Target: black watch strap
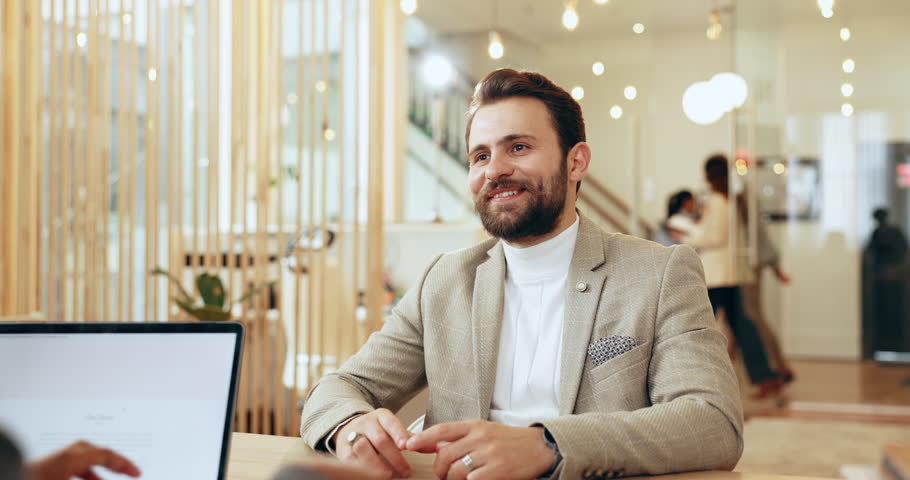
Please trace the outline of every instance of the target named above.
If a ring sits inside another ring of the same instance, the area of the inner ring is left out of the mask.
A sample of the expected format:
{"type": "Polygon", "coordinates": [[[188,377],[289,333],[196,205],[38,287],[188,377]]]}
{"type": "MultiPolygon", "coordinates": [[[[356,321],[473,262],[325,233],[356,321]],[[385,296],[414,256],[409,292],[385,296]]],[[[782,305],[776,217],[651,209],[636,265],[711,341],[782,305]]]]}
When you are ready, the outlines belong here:
{"type": "Polygon", "coordinates": [[[551,477],[563,459],[555,439],[549,431],[544,426],[543,431],[543,441],[553,450],[554,456],[554,462],[548,471],[544,474],[542,478],[547,478],[551,477]]]}

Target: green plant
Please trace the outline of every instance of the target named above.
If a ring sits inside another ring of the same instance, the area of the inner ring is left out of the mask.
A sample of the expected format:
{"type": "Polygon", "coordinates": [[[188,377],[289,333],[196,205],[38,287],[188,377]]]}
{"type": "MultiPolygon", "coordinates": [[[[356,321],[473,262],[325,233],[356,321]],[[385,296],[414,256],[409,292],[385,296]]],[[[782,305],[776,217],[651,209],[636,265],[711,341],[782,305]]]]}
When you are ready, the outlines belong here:
{"type": "Polygon", "coordinates": [[[271,287],[276,282],[271,282],[250,288],[247,292],[235,301],[227,301],[225,288],[222,281],[218,276],[204,272],[198,275],[195,281],[196,288],[202,300],[193,297],[182,285],[178,279],[160,267],[156,266],[149,273],[153,275],[163,275],[171,282],[175,284],[178,290],[178,295],[172,298],[176,305],[183,310],[200,321],[225,321],[230,319],[232,305],[243,302],[263,289],[271,287]]]}

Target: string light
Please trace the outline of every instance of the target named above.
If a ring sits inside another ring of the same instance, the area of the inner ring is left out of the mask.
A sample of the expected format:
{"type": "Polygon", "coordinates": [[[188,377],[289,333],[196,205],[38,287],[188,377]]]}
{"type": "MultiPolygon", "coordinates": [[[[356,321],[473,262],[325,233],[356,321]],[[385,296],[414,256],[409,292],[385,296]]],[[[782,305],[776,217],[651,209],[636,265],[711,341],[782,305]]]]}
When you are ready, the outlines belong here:
{"type": "Polygon", "coordinates": [[[621,118],[623,114],[623,110],[620,106],[616,105],[613,105],[610,110],[610,114],[613,119],[617,119],[621,118]]]}
{"type": "Polygon", "coordinates": [[[633,32],[637,34],[641,34],[645,32],[645,27],[642,23],[637,23],[633,25],[633,32]]]}
{"type": "Polygon", "coordinates": [[[848,73],[853,73],[855,69],[855,63],[853,59],[849,59],[844,60],[842,64],[842,66],[843,72],[848,73]]]}
{"type": "Polygon", "coordinates": [[[499,59],[503,57],[504,53],[504,48],[500,34],[496,31],[491,31],[489,34],[489,41],[488,52],[489,56],[493,59],[499,59]]]}
{"type": "Polygon", "coordinates": [[[841,92],[844,97],[850,97],[852,96],[854,92],[854,88],[852,84],[848,82],[841,85],[841,92]]]}
{"type": "Polygon", "coordinates": [[[851,103],[844,103],[841,107],[841,112],[843,116],[848,117],[852,116],[854,112],[854,109],[851,103]]]}
{"type": "Polygon", "coordinates": [[[571,95],[575,100],[579,101],[583,99],[585,93],[584,89],[580,86],[577,86],[571,89],[571,95]]]}
{"type": "Polygon", "coordinates": [[[846,42],[850,40],[851,36],[851,31],[848,27],[844,27],[840,29],[840,37],[843,42],[846,42]]]}
{"type": "Polygon", "coordinates": [[[417,0],[401,0],[400,5],[401,11],[406,15],[412,15],[416,12],[417,8],[417,0]]]}
{"type": "Polygon", "coordinates": [[[636,87],[632,86],[627,86],[624,90],[624,95],[626,99],[630,100],[634,100],[637,96],[637,91],[636,87]]]}
{"type": "Polygon", "coordinates": [[[599,76],[603,75],[605,71],[605,67],[603,63],[599,61],[595,62],[592,66],[592,71],[595,76],[599,76]]]}
{"type": "Polygon", "coordinates": [[[564,27],[570,31],[574,31],[577,27],[579,22],[579,18],[577,12],[574,2],[570,2],[566,4],[566,8],[563,14],[562,19],[562,23],[564,27]]]}

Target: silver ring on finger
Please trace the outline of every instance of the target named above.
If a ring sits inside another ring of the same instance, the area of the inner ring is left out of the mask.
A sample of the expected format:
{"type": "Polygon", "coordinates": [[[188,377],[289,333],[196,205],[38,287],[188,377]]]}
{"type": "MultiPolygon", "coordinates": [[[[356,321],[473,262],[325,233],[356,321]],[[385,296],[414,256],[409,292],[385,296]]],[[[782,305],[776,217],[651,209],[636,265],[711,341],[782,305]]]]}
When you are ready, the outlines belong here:
{"type": "Polygon", "coordinates": [[[359,432],[351,432],[347,437],[346,439],[348,443],[352,448],[356,442],[360,439],[365,437],[365,435],[359,432]]]}
{"type": "Polygon", "coordinates": [[[465,454],[461,459],[462,463],[471,471],[475,470],[477,467],[474,462],[470,455],[471,454],[465,454]]]}

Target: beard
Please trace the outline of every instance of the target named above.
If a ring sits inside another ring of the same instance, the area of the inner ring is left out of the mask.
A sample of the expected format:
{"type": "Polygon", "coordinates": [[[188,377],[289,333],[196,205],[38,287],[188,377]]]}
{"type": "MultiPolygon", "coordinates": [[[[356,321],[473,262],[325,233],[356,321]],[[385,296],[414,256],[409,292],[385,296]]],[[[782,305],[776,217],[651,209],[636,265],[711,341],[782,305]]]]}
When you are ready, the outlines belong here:
{"type": "Polygon", "coordinates": [[[541,182],[534,184],[511,181],[498,181],[487,184],[475,197],[475,210],[478,214],[486,231],[495,237],[508,241],[513,241],[546,235],[554,230],[565,206],[568,175],[566,162],[562,161],[559,175],[551,178],[548,185],[541,182]],[[528,199],[523,204],[497,205],[488,193],[498,188],[522,188],[528,199]]]}

